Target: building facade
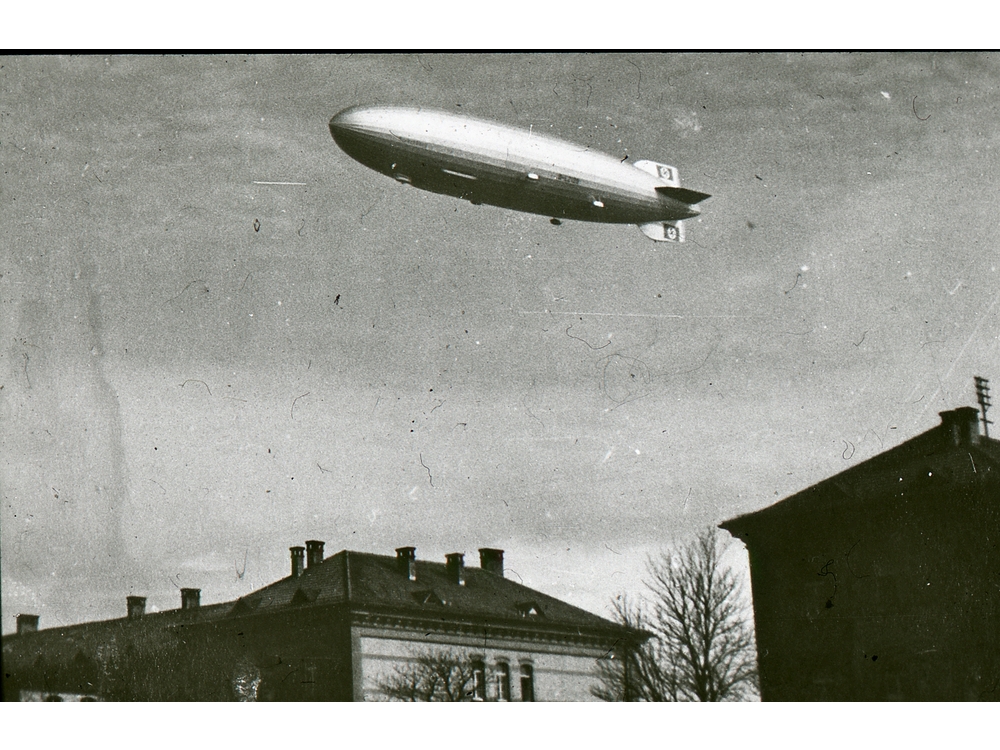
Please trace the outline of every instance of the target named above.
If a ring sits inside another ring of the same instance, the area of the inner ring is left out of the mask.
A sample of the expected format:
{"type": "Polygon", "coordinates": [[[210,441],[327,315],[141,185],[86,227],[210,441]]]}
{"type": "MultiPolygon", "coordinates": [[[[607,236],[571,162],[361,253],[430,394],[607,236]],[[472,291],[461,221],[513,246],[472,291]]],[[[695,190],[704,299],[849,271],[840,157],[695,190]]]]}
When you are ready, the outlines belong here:
{"type": "Polygon", "coordinates": [[[981,435],[977,410],[964,407],[942,413],[940,426],[762,510],[720,524],[744,543],[749,552],[762,700],[996,700],[1000,694],[1000,442],[981,435]]]}
{"type": "Polygon", "coordinates": [[[615,651],[643,635],[507,579],[504,575],[503,550],[480,549],[480,567],[465,567],[463,554],[448,555],[445,563],[417,560],[414,547],[398,548],[395,557],[345,551],[324,559],[322,541],[291,548],[291,575],[232,602],[201,606],[199,590],[183,589],[181,609],[147,615],[142,597],[128,597],[125,618],[38,631],[35,616],[20,616],[17,633],[3,638],[4,700],[317,700],[336,701],[413,699],[525,701],[592,701],[598,660],[614,659],[615,651]],[[446,670],[452,692],[425,688],[446,670]]]}

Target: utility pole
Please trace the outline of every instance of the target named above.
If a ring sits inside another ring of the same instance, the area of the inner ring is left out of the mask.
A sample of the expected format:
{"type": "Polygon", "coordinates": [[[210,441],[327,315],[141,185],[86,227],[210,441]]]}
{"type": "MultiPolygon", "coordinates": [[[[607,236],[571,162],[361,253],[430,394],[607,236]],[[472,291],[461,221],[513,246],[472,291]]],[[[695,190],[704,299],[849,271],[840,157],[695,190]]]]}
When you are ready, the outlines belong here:
{"type": "Polygon", "coordinates": [[[978,403],[980,407],[985,436],[989,437],[988,426],[993,423],[987,419],[987,409],[991,406],[989,382],[988,379],[977,376],[974,378],[978,403]]]}

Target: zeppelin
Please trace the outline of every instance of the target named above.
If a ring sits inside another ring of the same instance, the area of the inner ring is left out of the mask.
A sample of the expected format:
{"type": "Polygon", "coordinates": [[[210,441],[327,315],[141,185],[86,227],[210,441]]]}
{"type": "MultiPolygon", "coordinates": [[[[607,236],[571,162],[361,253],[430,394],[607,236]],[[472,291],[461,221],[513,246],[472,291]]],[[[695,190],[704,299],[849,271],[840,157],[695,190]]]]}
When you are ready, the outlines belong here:
{"type": "Polygon", "coordinates": [[[337,113],[328,124],[338,147],[363,165],[414,187],[482,204],[549,216],[555,225],[563,219],[609,223],[636,224],[645,235],[656,241],[680,242],[684,240],[683,220],[700,214],[697,204],[710,195],[681,187],[675,167],[646,160],[630,163],[564,140],[471,117],[423,108],[380,106],[354,106],[337,113]]]}

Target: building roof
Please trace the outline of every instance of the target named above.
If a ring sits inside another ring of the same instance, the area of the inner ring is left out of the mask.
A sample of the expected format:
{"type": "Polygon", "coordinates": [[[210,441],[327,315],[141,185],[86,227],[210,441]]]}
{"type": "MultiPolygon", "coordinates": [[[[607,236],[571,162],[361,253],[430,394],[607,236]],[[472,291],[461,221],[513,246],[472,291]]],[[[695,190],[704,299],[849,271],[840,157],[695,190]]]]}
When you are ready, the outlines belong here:
{"type": "Polygon", "coordinates": [[[3,636],[5,658],[18,658],[16,643],[30,641],[32,654],[43,653],[52,663],[67,663],[79,653],[93,654],[99,645],[128,634],[155,637],[156,632],[256,614],[290,612],[302,607],[346,606],[350,611],[475,625],[504,626],[545,632],[617,637],[637,635],[608,620],[481,568],[463,567],[464,586],[454,581],[444,563],[416,560],[414,581],[400,567],[398,558],[345,550],[305,568],[298,577],[291,575],[231,602],[144,614],[136,619],[124,617],[3,636]]]}
{"type": "Polygon", "coordinates": [[[719,526],[741,539],[749,528],[783,517],[808,514],[831,505],[846,509],[911,491],[916,483],[925,486],[930,482],[948,483],[949,488],[968,487],[1000,481],[1000,441],[980,435],[978,412],[970,407],[961,407],[952,411],[939,412],[942,420],[940,425],[905,442],[767,507],[724,522],[719,526]]]}
{"type": "Polygon", "coordinates": [[[415,561],[415,580],[410,580],[395,557],[350,551],[343,551],[305,570],[297,577],[289,576],[234,602],[231,614],[235,615],[303,604],[348,604],[352,610],[492,623],[524,624],[527,619],[536,627],[606,632],[620,630],[619,626],[608,620],[491,572],[475,567],[463,567],[463,585],[459,585],[450,574],[446,564],[420,560],[415,561]]]}
{"type": "Polygon", "coordinates": [[[136,619],[122,618],[42,629],[22,634],[3,635],[3,657],[10,666],[18,666],[26,660],[32,662],[40,657],[48,664],[67,665],[82,655],[89,656],[99,653],[100,649],[119,642],[119,638],[139,636],[152,639],[172,628],[220,619],[225,616],[232,607],[232,602],[187,609],[180,609],[148,614],[136,619]],[[25,650],[19,649],[19,643],[29,647],[25,650]]]}

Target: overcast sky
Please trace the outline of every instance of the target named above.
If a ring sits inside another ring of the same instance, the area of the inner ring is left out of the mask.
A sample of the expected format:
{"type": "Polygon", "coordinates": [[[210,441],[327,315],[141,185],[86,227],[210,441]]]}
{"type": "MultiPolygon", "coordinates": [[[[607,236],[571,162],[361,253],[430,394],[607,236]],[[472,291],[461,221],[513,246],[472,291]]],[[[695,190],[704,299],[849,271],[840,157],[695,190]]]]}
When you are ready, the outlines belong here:
{"type": "Polygon", "coordinates": [[[3,632],[13,631],[17,612],[39,613],[42,627],[124,615],[126,595],[146,595],[151,609],[177,608],[180,587],[200,587],[205,604],[231,599],[288,574],[288,547],[321,538],[329,555],[344,548],[388,554],[402,544],[435,561],[456,550],[478,565],[477,547],[503,547],[511,578],[601,614],[618,592],[638,590],[646,556],[735,515],[759,509],[935,426],[938,411],[975,403],[972,375],[997,376],[998,359],[998,92],[1000,57],[974,54],[605,55],[0,58],[0,357],[0,463],[3,632]],[[352,161],[332,141],[326,123],[344,106],[376,103],[432,106],[546,132],[616,156],[672,163],[687,187],[712,194],[681,246],[654,244],[634,227],[565,222],[468,203],[403,186],[352,161]]]}

